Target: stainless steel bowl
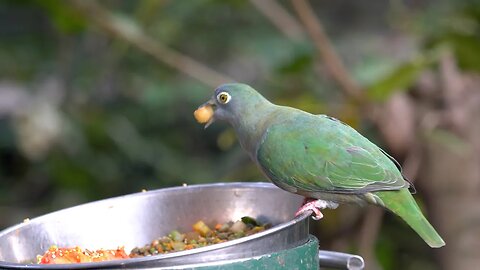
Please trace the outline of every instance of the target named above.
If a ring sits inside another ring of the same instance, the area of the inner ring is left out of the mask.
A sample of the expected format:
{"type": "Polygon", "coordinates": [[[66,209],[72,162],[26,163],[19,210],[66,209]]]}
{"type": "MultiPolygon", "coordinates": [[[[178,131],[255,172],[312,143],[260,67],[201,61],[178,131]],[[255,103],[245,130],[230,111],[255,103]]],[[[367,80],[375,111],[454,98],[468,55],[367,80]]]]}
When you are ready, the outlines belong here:
{"type": "Polygon", "coordinates": [[[0,232],[0,268],[15,269],[67,269],[94,269],[118,267],[126,268],[143,267],[157,267],[201,263],[257,256],[298,246],[308,241],[309,233],[308,220],[309,212],[293,219],[293,215],[304,199],[300,196],[288,193],[268,183],[221,183],[169,188],[133,194],[86,204],[51,213],[12,227],[0,232]],[[262,222],[268,222],[276,226],[263,232],[236,240],[191,250],[141,258],[105,262],[63,265],[40,265],[25,263],[35,259],[36,255],[43,254],[52,244],[64,247],[78,246],[90,249],[112,249],[124,245],[127,252],[136,246],[143,246],[159,236],[166,235],[172,230],[190,231],[192,224],[201,219],[208,224],[238,220],[244,216],[251,216],[262,222]]]}

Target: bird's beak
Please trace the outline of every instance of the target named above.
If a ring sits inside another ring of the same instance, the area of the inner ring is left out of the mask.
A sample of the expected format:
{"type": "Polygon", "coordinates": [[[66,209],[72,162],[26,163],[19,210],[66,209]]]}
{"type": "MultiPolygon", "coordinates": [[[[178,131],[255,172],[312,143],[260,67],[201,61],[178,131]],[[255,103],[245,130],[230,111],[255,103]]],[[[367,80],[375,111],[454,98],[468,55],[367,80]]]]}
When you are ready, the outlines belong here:
{"type": "Polygon", "coordinates": [[[202,124],[206,123],[205,128],[209,126],[215,121],[214,114],[215,100],[214,102],[213,98],[208,101],[200,106],[197,110],[194,111],[194,116],[197,121],[198,122],[202,124]]]}

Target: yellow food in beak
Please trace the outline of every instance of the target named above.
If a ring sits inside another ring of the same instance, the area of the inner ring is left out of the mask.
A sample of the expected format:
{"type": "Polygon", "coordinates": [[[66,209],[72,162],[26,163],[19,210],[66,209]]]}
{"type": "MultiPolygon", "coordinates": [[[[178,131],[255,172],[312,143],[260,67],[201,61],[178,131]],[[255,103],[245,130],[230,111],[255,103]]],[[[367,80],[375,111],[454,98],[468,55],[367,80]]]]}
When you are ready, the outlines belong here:
{"type": "Polygon", "coordinates": [[[202,124],[204,123],[208,123],[212,118],[214,114],[214,111],[212,106],[208,104],[198,108],[198,109],[194,111],[194,116],[197,121],[198,122],[202,124]]]}

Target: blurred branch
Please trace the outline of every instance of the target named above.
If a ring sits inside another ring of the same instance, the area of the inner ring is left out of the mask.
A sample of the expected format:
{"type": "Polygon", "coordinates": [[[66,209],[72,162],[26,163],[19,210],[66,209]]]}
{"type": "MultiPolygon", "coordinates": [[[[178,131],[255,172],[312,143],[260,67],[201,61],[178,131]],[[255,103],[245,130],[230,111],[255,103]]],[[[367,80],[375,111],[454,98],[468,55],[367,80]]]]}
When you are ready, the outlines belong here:
{"type": "Polygon", "coordinates": [[[235,80],[208,67],[188,56],[182,54],[169,48],[160,42],[154,40],[150,37],[144,34],[143,31],[130,21],[116,16],[105,10],[93,0],[73,0],[69,2],[80,13],[96,26],[115,38],[119,38],[127,42],[136,48],[152,56],[157,60],[166,64],[181,72],[186,74],[212,87],[228,82],[233,82],[235,80]]]}
{"type": "Polygon", "coordinates": [[[361,89],[349,74],[344,66],[342,61],[338,56],[333,47],[321,23],[312,10],[312,9],[306,0],[291,0],[293,6],[303,24],[323,59],[326,66],[334,80],[338,83],[343,91],[352,99],[359,102],[363,101],[361,89]]]}
{"type": "Polygon", "coordinates": [[[461,134],[469,124],[468,117],[469,112],[462,106],[457,105],[462,103],[465,97],[465,82],[457,65],[456,60],[452,52],[447,51],[443,53],[440,62],[440,72],[444,91],[443,92],[446,105],[448,109],[445,114],[445,118],[448,123],[456,133],[461,134]]]}
{"type": "MultiPolygon", "coordinates": [[[[147,25],[151,22],[151,20],[155,18],[154,16],[156,11],[166,3],[165,1],[157,0],[147,0],[145,1],[139,1],[136,9],[133,14],[132,18],[138,22],[138,26],[145,30],[147,25]]],[[[126,43],[119,40],[111,46],[117,51],[113,54],[116,59],[121,58],[128,50],[130,46],[130,43],[126,43]]]]}
{"type": "Polygon", "coordinates": [[[384,215],[385,211],[381,208],[377,207],[369,207],[369,208],[364,217],[363,223],[360,230],[359,235],[360,235],[359,242],[359,253],[364,259],[367,263],[369,269],[379,269],[375,254],[375,244],[379,231],[380,233],[382,219],[384,215]]]}
{"type": "Polygon", "coordinates": [[[249,0],[265,17],[271,21],[273,25],[277,27],[282,33],[290,39],[296,41],[305,39],[306,35],[302,27],[297,20],[293,17],[275,0],[249,0]]]}

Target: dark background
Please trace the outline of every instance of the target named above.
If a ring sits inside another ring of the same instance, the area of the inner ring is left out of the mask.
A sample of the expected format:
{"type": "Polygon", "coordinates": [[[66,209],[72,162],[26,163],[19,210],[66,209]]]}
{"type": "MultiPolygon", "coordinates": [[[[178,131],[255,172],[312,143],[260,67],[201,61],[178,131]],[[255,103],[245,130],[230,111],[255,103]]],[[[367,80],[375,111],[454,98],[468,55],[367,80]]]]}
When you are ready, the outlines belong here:
{"type": "Polygon", "coordinates": [[[367,260],[368,269],[474,269],[479,266],[480,234],[480,88],[480,6],[478,1],[353,1],[200,0],[194,1],[57,1],[53,0],[19,1],[0,1],[0,229],[55,210],[100,199],[151,189],[189,184],[236,181],[266,181],[237,143],[234,133],[227,125],[217,123],[206,130],[193,119],[192,112],[212,95],[214,87],[224,82],[237,81],[250,84],[275,103],[297,107],[312,112],[332,115],[351,125],[402,162],[406,176],[415,181],[419,193],[414,197],[448,244],[444,249],[432,250],[400,219],[373,207],[343,206],[334,211],[327,211],[323,220],[311,224],[323,248],[360,254],[367,260]]]}

